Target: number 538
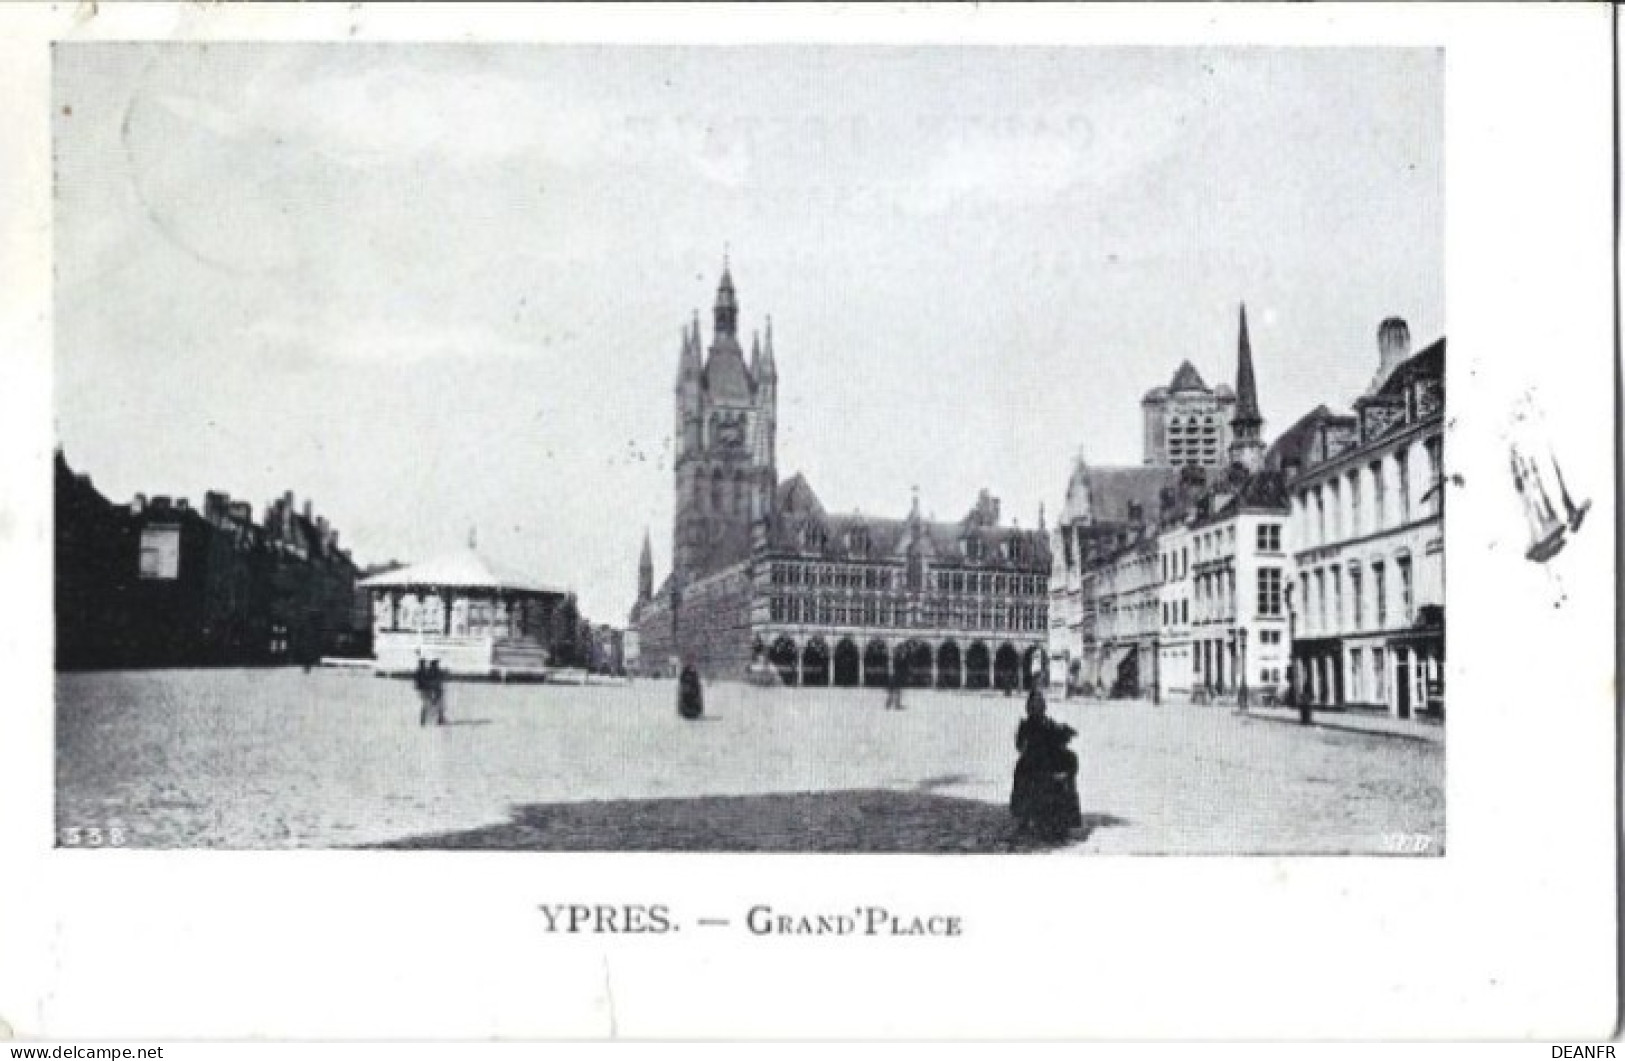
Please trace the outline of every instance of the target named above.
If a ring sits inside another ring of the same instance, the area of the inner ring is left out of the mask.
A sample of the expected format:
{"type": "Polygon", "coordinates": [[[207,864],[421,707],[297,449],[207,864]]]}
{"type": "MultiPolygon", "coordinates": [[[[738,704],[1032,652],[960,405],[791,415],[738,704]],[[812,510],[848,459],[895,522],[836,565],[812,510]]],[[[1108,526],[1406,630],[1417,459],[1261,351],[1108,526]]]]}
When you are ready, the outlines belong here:
{"type": "Polygon", "coordinates": [[[120,826],[73,826],[61,828],[59,846],[72,847],[93,847],[122,846],[127,838],[126,830],[120,826]]]}

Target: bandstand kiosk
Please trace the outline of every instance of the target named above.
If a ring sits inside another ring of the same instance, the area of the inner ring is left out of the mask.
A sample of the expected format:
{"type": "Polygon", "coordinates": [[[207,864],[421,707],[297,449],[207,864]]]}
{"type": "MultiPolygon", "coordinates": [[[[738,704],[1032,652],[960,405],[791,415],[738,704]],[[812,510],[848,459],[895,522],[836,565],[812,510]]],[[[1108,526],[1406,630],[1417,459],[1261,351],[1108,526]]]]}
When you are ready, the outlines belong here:
{"type": "Polygon", "coordinates": [[[561,590],[495,570],[490,562],[471,548],[436,560],[376,575],[359,583],[371,594],[376,673],[402,677],[414,673],[419,660],[438,660],[443,671],[454,677],[494,680],[545,680],[550,670],[550,639],[555,615],[566,594],[561,590]]]}

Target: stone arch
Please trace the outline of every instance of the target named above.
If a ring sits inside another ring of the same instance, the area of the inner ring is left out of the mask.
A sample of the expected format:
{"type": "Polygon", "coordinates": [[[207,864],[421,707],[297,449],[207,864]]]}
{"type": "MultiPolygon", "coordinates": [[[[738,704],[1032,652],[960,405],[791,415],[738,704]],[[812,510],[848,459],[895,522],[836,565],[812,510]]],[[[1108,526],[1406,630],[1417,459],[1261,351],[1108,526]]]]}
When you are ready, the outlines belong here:
{"type": "Polygon", "coordinates": [[[989,649],[985,643],[979,640],[972,643],[966,653],[964,682],[966,689],[986,689],[991,687],[992,673],[992,663],[989,649]]]}
{"type": "Polygon", "coordinates": [[[814,637],[803,647],[801,655],[802,673],[802,684],[806,686],[828,686],[830,682],[830,653],[827,643],[820,637],[814,637]]]}
{"type": "Polygon", "coordinates": [[[861,669],[860,664],[860,653],[855,643],[849,638],[842,638],[835,647],[833,658],[833,685],[841,687],[858,687],[861,669]]]}
{"type": "Polygon", "coordinates": [[[994,683],[996,688],[1003,690],[1019,688],[1021,680],[1019,654],[1012,644],[1006,642],[1000,646],[994,658],[994,683]]]}
{"type": "Polygon", "coordinates": [[[894,655],[895,665],[900,668],[905,683],[910,687],[927,688],[931,685],[933,656],[930,646],[923,641],[911,640],[900,646],[894,655]]]}
{"type": "Polygon", "coordinates": [[[769,652],[769,660],[776,670],[783,684],[793,686],[797,684],[799,654],[795,642],[787,636],[781,636],[773,644],[769,652]]]}
{"type": "Polygon", "coordinates": [[[863,657],[865,684],[870,687],[883,687],[888,684],[890,672],[890,651],[884,641],[874,640],[869,643],[865,649],[863,657]]]}
{"type": "Polygon", "coordinates": [[[937,651],[937,687],[947,689],[959,689],[963,684],[963,671],[961,653],[956,642],[950,640],[943,643],[937,651]]]}

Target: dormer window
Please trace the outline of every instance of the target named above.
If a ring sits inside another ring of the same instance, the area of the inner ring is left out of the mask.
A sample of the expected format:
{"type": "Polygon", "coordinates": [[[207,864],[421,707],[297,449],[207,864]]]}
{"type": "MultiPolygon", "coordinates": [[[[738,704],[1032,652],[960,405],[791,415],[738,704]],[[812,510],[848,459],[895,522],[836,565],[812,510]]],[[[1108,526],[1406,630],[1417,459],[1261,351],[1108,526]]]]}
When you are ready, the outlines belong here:
{"type": "Polygon", "coordinates": [[[963,545],[965,556],[970,560],[979,562],[985,558],[984,544],[980,538],[971,536],[964,539],[963,545]]]}
{"type": "Polygon", "coordinates": [[[868,555],[871,547],[869,533],[867,528],[855,528],[848,533],[848,547],[851,552],[860,555],[868,555]]]}

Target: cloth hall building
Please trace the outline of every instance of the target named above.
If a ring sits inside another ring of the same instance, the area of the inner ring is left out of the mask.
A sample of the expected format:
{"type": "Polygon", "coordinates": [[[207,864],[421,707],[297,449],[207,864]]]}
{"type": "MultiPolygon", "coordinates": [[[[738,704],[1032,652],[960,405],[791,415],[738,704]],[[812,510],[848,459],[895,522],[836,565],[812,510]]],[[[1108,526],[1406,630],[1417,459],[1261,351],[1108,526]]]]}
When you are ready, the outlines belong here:
{"type": "Polygon", "coordinates": [[[903,518],[831,514],[801,474],[779,482],[775,455],[778,379],[770,318],[761,338],[753,338],[748,364],[738,337],[738,303],[730,272],[725,267],[713,312],[713,337],[704,357],[698,320],[683,330],[676,391],[675,510],[672,572],[657,590],[648,544],[640,561],[638,599],[630,618],[643,673],[669,673],[688,662],[709,679],[754,677],[788,685],[885,686],[894,674],[909,685],[948,688],[1011,688],[1030,684],[1046,667],[1050,557],[1046,532],[1000,525],[999,501],[984,490],[962,520],[942,522],[922,516],[917,496],[903,518]]]}

